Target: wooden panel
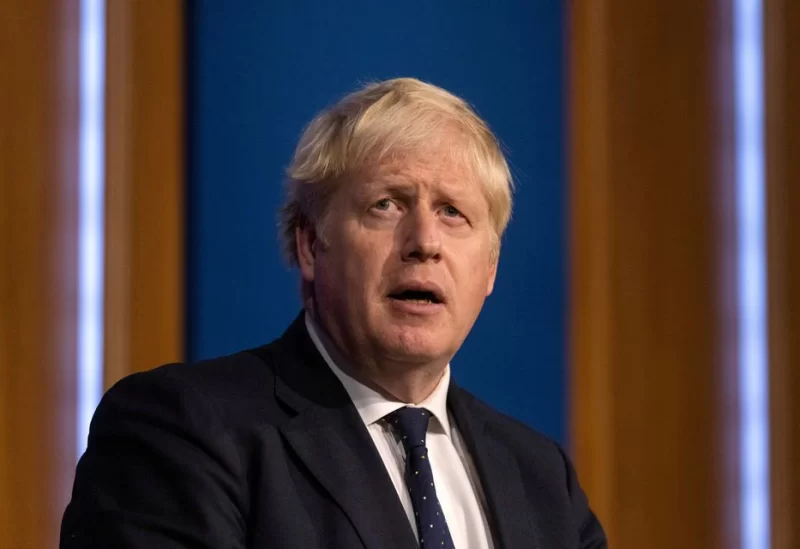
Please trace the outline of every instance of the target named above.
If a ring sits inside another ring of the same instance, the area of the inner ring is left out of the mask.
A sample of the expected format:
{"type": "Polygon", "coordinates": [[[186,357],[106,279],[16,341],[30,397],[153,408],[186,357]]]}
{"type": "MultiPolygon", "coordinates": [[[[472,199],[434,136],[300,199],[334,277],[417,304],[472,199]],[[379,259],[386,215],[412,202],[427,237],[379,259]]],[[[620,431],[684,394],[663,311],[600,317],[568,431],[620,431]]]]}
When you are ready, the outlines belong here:
{"type": "Polygon", "coordinates": [[[657,2],[589,0],[571,3],[570,32],[572,277],[571,288],[571,386],[573,450],[581,479],[615,549],[731,548],[737,546],[735,300],[732,154],[730,12],[723,2],[657,2]]]}
{"type": "Polygon", "coordinates": [[[0,548],[57,547],[61,515],[69,497],[76,456],[77,177],[78,100],[78,1],[56,2],[14,2],[5,6],[0,22],[0,173],[0,548]]]}
{"type": "Polygon", "coordinates": [[[768,219],[770,357],[771,377],[771,438],[773,545],[774,549],[792,549],[800,546],[800,530],[797,521],[800,516],[800,395],[800,268],[800,156],[800,109],[796,98],[800,97],[800,4],[786,0],[765,0],[766,80],[768,219]]]}
{"type": "Polygon", "coordinates": [[[184,296],[183,284],[184,262],[184,218],[183,37],[183,5],[182,1],[144,2],[133,0],[111,0],[108,4],[107,182],[106,347],[106,387],[131,372],[149,369],[163,363],[182,359],[184,348],[184,296]]]}

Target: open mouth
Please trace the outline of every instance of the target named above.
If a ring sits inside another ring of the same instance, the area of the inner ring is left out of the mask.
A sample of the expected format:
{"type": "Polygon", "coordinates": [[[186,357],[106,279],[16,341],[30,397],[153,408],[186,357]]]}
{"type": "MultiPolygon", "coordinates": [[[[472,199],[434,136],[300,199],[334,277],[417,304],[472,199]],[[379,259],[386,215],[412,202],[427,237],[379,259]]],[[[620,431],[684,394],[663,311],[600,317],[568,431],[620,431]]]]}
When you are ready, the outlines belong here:
{"type": "Polygon", "coordinates": [[[404,290],[389,294],[389,298],[412,303],[427,304],[437,304],[442,303],[441,299],[433,291],[419,290],[404,290]]]}

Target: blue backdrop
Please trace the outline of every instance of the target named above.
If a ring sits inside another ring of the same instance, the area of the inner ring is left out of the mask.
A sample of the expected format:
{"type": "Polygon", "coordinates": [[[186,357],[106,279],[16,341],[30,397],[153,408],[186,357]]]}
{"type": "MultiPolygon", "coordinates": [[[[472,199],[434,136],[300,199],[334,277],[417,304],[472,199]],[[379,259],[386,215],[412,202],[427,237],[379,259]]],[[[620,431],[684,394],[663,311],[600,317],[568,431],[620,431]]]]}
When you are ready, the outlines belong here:
{"type": "Polygon", "coordinates": [[[330,2],[303,0],[205,1],[190,2],[189,34],[188,355],[192,361],[262,344],[279,335],[299,311],[297,273],[282,266],[275,217],[282,195],[282,175],[303,127],[318,110],[368,80],[410,75],[437,84],[469,100],[506,146],[517,183],[514,215],[505,239],[496,288],[466,343],[453,362],[454,377],[462,384],[498,408],[563,441],[565,433],[565,268],[563,10],[562,0],[502,0],[479,2],[456,0],[389,2],[364,1],[330,2]]]}

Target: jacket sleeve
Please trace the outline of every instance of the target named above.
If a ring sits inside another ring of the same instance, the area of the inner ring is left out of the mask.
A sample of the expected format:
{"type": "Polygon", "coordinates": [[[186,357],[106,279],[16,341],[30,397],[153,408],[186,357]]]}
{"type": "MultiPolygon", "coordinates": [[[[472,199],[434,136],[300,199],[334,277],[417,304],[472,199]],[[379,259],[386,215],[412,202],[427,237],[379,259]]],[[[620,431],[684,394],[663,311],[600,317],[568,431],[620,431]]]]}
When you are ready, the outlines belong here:
{"type": "Polygon", "coordinates": [[[239,456],[211,402],[194,389],[172,378],[167,367],[129,377],[116,384],[103,398],[93,418],[86,451],[78,464],[71,501],[65,510],[61,530],[60,549],[154,548],[175,549],[193,548],[239,549],[245,546],[245,491],[239,456]]]}
{"type": "Polygon", "coordinates": [[[559,448],[565,463],[567,475],[567,487],[572,505],[574,525],[579,535],[581,549],[608,549],[607,538],[599,521],[590,508],[587,497],[579,485],[575,468],[563,449],[559,448]]]}

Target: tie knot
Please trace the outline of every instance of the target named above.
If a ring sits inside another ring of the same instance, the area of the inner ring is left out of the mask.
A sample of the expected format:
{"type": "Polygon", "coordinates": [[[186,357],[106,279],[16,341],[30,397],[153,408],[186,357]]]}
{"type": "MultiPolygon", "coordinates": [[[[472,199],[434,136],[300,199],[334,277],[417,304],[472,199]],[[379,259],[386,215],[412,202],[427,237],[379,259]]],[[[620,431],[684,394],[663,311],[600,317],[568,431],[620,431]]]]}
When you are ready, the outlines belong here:
{"type": "Polygon", "coordinates": [[[426,437],[428,425],[431,414],[427,409],[421,408],[405,407],[397,410],[384,417],[391,426],[400,436],[407,452],[411,448],[425,446],[426,437]]]}

